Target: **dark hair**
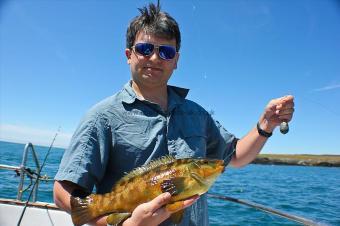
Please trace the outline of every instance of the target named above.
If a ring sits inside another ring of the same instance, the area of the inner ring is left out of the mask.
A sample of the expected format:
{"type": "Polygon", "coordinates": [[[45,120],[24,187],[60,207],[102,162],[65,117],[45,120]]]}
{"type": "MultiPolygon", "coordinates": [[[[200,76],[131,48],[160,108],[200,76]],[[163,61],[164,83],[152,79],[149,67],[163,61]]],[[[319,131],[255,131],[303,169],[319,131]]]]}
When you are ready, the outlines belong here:
{"type": "Polygon", "coordinates": [[[171,39],[175,38],[176,42],[176,50],[179,51],[181,42],[181,39],[179,27],[177,23],[168,13],[160,11],[160,5],[157,6],[150,2],[148,9],[147,7],[139,8],[141,14],[133,19],[130,23],[127,30],[126,37],[126,47],[131,49],[134,44],[134,42],[139,31],[143,31],[150,34],[163,38],[167,39],[171,39]]]}

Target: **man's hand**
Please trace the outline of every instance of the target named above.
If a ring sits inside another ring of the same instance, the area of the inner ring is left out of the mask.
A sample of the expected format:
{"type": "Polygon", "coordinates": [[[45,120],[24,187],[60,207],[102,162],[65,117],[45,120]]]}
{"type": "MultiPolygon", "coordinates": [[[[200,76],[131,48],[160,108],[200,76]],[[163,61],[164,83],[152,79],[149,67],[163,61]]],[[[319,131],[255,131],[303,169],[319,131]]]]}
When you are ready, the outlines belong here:
{"type": "MultiPolygon", "coordinates": [[[[259,120],[259,124],[260,128],[270,134],[275,128],[277,126],[281,124],[281,122],[289,122],[292,118],[294,110],[294,97],[290,95],[275,99],[274,99],[269,102],[265,108],[264,112],[261,116],[259,120]]],[[[230,163],[235,167],[241,167],[246,165],[253,161],[256,157],[263,147],[268,138],[260,135],[255,125],[249,133],[237,142],[236,148],[236,152],[233,156],[230,163]]]]}
{"type": "Polygon", "coordinates": [[[272,132],[275,128],[276,126],[280,125],[281,122],[289,122],[292,118],[294,110],[294,97],[290,95],[279,98],[275,99],[274,99],[269,102],[265,108],[264,112],[259,121],[261,129],[265,130],[267,132],[272,132]]]}
{"type": "MultiPolygon", "coordinates": [[[[132,213],[131,217],[127,219],[127,220],[123,222],[123,226],[141,226],[143,225],[154,226],[158,225],[164,221],[169,218],[172,213],[166,210],[165,205],[169,203],[171,198],[170,193],[164,193],[151,200],[150,202],[144,203],[136,207],[136,208],[132,213]]],[[[187,208],[195,202],[200,196],[195,196],[191,198],[184,201],[181,209],[187,208]]]]}

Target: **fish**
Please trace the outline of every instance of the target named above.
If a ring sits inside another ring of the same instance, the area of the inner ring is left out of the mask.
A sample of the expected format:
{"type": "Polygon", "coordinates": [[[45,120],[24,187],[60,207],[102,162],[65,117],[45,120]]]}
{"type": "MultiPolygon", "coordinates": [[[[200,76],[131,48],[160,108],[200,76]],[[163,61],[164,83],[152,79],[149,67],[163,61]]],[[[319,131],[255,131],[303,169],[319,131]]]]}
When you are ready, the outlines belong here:
{"type": "Polygon", "coordinates": [[[162,193],[169,192],[171,196],[170,202],[164,207],[172,213],[170,217],[173,223],[180,223],[182,219],[184,211],[182,208],[183,201],[196,195],[201,195],[207,192],[214,183],[218,177],[225,169],[224,160],[201,158],[191,158],[177,159],[172,156],[165,156],[150,162],[149,164],[136,168],[116,182],[110,192],[102,194],[92,194],[83,198],[71,196],[70,198],[72,222],[76,225],[82,225],[100,216],[108,215],[107,220],[107,224],[118,224],[130,217],[134,209],[139,205],[150,201],[162,193]]]}

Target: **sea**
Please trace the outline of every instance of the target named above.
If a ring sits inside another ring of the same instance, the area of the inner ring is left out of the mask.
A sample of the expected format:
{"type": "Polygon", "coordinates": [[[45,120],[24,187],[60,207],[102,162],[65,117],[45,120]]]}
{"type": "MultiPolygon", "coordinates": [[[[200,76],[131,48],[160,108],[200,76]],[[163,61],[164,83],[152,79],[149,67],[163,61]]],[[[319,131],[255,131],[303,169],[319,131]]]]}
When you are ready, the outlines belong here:
{"type": "MultiPolygon", "coordinates": [[[[259,204],[293,215],[297,215],[314,221],[322,225],[340,225],[340,167],[334,167],[286,166],[272,165],[257,165],[251,164],[240,169],[228,168],[219,178],[209,192],[212,193],[253,202],[259,204]]],[[[284,218],[263,212],[256,209],[233,202],[211,198],[208,198],[210,225],[222,226],[226,225],[301,225],[284,218]]],[[[58,148],[51,149],[41,173],[50,179],[50,181],[40,182],[39,187],[38,201],[53,202],[52,194],[53,184],[53,178],[56,173],[64,151],[64,149],[58,148]]],[[[23,152],[25,145],[23,144],[0,141],[0,164],[19,166],[22,161],[23,152]]],[[[19,178],[14,171],[4,170],[0,169],[0,198],[16,198],[19,178]]],[[[34,146],[41,166],[48,151],[49,147],[34,146]]],[[[25,178],[25,185],[27,190],[24,194],[24,199],[27,199],[31,187],[29,178],[25,178]]],[[[34,169],[34,163],[31,153],[27,160],[27,167],[34,169]]]]}

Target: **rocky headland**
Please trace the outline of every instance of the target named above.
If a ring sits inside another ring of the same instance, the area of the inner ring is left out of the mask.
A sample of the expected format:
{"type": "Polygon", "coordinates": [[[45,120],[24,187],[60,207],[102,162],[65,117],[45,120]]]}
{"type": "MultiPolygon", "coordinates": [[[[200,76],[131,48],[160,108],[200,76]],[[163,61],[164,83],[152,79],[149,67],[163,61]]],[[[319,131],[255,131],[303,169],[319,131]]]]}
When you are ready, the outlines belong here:
{"type": "Polygon", "coordinates": [[[306,154],[300,155],[276,154],[261,154],[251,163],[255,164],[274,165],[288,165],[309,166],[315,166],[336,167],[340,167],[340,155],[310,155],[306,154]]]}

